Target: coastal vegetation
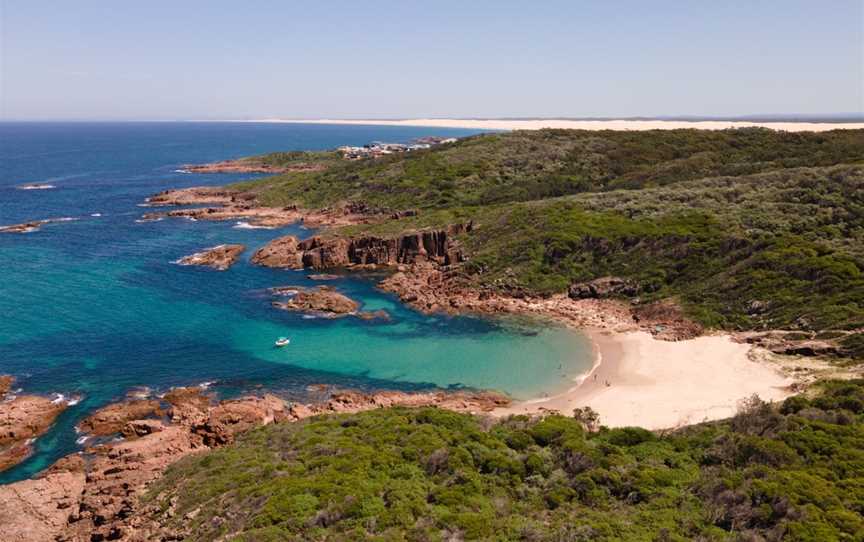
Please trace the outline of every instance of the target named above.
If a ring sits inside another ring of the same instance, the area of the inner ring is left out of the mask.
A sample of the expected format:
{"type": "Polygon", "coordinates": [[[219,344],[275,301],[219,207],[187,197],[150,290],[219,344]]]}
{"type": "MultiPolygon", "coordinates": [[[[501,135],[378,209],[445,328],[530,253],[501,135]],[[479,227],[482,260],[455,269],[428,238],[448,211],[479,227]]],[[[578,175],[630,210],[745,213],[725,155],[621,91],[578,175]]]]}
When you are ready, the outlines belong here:
{"type": "Polygon", "coordinates": [[[555,540],[791,540],[800,541],[861,540],[864,533],[864,380],[825,383],[809,396],[795,396],[776,406],[751,398],[732,419],[659,434],[636,428],[605,429],[589,411],[539,417],[516,416],[495,420],[430,408],[417,409],[389,408],[354,414],[326,416],[254,429],[234,445],[181,460],[149,492],[145,500],[156,508],[155,519],[184,533],[187,540],[555,540]]]}
{"type": "MultiPolygon", "coordinates": [[[[236,186],[255,193],[264,205],[299,205],[315,209],[353,201],[386,211],[415,209],[416,216],[331,230],[329,235],[396,235],[406,231],[472,221],[474,228],[459,236],[469,261],[458,270],[467,282],[504,293],[543,295],[566,291],[571,284],[613,274],[636,283],[639,302],[674,297],[690,317],[708,326],[729,329],[790,329],[811,332],[861,330],[864,321],[864,130],[842,130],[819,133],[787,133],[757,128],[719,131],[679,130],[636,132],[549,130],[475,136],[427,150],[368,160],[336,161],[324,170],[294,172],[236,186]]],[[[844,339],[845,350],[857,356],[861,350],[861,332],[844,339]]]]}

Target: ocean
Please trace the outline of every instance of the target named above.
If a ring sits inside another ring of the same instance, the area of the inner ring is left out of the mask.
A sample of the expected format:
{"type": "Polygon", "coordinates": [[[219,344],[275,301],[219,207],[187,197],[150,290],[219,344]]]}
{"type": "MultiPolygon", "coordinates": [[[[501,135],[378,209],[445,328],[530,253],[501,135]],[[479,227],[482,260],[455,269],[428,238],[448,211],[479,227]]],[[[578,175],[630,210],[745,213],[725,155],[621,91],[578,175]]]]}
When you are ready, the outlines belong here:
{"type": "Polygon", "coordinates": [[[253,251],[279,235],[309,236],[315,232],[296,226],[271,230],[245,228],[234,222],[199,222],[177,219],[140,223],[145,198],[164,189],[203,185],[222,185],[255,175],[181,173],[181,166],[274,151],[327,149],[342,145],[360,145],[376,140],[402,142],[429,135],[460,137],[476,133],[468,130],[399,127],[236,123],[143,122],[139,123],[0,123],[0,226],[41,219],[64,219],[27,234],[0,234],[0,374],[13,374],[24,393],[60,394],[81,399],[61,415],[55,426],[35,443],[36,453],[24,463],[0,475],[0,484],[30,477],[64,455],[80,449],[74,425],[91,411],[123,397],[131,390],[144,386],[156,393],[178,386],[211,383],[213,390],[224,397],[265,389],[302,401],[310,385],[321,383],[361,390],[389,389],[470,388],[498,389],[520,400],[566,390],[571,380],[591,368],[592,348],[586,336],[553,326],[532,327],[478,318],[420,314],[400,304],[396,297],[376,290],[376,277],[353,274],[330,284],[363,304],[363,310],[386,309],[391,321],[313,319],[272,308],[267,288],[286,285],[313,285],[304,272],[261,268],[247,263],[253,251]],[[248,246],[240,261],[225,272],[173,264],[178,258],[221,243],[240,243],[248,246]],[[272,344],[279,335],[291,337],[291,345],[278,350],[272,344]],[[25,191],[21,185],[44,182],[55,188],[25,191]]]}

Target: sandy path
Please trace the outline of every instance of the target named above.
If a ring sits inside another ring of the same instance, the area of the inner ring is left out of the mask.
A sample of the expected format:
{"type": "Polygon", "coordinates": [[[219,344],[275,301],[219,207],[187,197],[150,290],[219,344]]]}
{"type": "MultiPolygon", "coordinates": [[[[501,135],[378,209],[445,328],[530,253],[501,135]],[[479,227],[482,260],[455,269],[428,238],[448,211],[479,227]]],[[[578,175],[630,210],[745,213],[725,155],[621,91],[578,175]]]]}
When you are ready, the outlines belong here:
{"type": "Polygon", "coordinates": [[[568,392],[546,399],[522,402],[494,412],[499,415],[537,412],[543,409],[557,410],[568,415],[577,407],[589,406],[599,413],[601,423],[610,427],[639,426],[651,429],[661,429],[729,417],[735,413],[740,401],[756,393],[764,400],[781,400],[791,394],[787,388],[793,381],[765,363],[753,361],[747,356],[751,346],[734,342],[725,336],[706,336],[686,341],[672,342],[655,340],[646,332],[607,334],[597,332],[592,335],[602,360],[582,384],[568,392]]]}
{"type": "Polygon", "coordinates": [[[500,119],[444,119],[358,120],[323,119],[307,120],[275,119],[262,119],[248,122],[365,125],[410,126],[446,128],[465,128],[483,130],[535,130],[543,128],[598,130],[644,130],[688,128],[714,130],[749,127],[764,127],[785,131],[824,131],[838,129],[864,129],[864,123],[798,122],[762,122],[713,120],[709,121],[637,120],[579,120],[557,119],[514,120],[500,119]]]}

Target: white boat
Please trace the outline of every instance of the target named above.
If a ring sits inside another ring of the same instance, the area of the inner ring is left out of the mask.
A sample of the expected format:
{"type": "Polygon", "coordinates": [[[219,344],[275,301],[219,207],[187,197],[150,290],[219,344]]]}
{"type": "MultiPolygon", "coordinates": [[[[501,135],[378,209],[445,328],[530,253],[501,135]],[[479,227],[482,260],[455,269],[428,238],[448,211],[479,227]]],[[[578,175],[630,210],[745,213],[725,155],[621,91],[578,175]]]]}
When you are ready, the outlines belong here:
{"type": "Polygon", "coordinates": [[[285,337],[279,337],[275,342],[275,346],[278,347],[282,347],[287,345],[290,344],[290,339],[289,339],[285,337]]]}

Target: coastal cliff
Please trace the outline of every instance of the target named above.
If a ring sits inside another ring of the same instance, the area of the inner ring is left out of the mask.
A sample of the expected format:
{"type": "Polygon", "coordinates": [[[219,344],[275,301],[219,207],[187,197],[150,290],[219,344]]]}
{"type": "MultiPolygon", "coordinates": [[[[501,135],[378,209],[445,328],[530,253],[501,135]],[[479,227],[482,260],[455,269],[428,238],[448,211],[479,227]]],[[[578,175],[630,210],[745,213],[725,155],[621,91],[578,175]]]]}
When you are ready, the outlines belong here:
{"type": "Polygon", "coordinates": [[[470,232],[473,224],[453,225],[441,230],[409,233],[390,238],[368,236],[355,238],[324,238],[316,236],[302,241],[292,236],[281,237],[269,243],[257,251],[251,259],[252,263],[269,267],[326,269],[355,266],[392,266],[428,262],[446,266],[464,261],[464,255],[453,237],[464,232],[470,232]]]}

